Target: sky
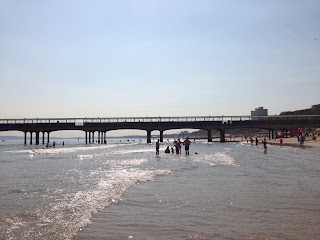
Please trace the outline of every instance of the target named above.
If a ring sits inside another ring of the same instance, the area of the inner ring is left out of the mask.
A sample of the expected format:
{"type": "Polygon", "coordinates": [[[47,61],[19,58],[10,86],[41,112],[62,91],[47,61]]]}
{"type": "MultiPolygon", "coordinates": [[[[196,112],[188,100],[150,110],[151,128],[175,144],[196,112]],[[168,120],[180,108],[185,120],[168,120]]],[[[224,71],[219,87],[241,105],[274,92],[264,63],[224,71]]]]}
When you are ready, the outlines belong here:
{"type": "Polygon", "coordinates": [[[278,114],[283,111],[304,109],[320,103],[320,0],[263,0],[259,1],[237,0],[216,1],[212,0],[92,0],[88,1],[76,0],[62,1],[22,0],[0,1],[0,119],[13,118],[102,117],[193,116],[250,115],[251,111],[260,106],[268,109],[270,114],[278,114]]]}

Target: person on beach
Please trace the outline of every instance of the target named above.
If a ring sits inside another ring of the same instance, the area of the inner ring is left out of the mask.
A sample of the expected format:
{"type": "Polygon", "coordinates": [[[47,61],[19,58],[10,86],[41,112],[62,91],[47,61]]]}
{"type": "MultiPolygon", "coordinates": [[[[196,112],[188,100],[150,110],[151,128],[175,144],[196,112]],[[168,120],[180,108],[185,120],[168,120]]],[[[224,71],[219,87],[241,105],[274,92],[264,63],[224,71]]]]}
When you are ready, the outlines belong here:
{"type": "Polygon", "coordinates": [[[283,140],[281,137],[280,142],[280,146],[282,146],[283,140]]]}
{"type": "Polygon", "coordinates": [[[171,147],[171,153],[174,154],[174,149],[175,148],[171,147]]]}
{"type": "Polygon", "coordinates": [[[160,145],[159,138],[156,143],[156,155],[159,155],[159,149],[160,145]]]}
{"type": "Polygon", "coordinates": [[[189,155],[189,147],[191,143],[188,137],[187,137],[185,141],[183,143],[185,146],[185,151],[186,155],[189,155]]]}
{"type": "Polygon", "coordinates": [[[255,142],[257,147],[258,144],[258,138],[256,136],[256,138],[255,142]]]}

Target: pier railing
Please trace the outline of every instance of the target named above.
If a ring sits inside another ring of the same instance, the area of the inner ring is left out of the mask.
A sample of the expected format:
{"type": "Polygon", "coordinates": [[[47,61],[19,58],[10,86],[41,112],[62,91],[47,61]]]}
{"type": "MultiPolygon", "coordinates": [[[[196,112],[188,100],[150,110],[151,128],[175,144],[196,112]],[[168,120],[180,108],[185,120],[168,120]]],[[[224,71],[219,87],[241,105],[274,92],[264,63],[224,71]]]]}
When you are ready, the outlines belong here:
{"type": "Polygon", "coordinates": [[[271,115],[269,116],[195,116],[163,117],[127,117],[105,118],[35,118],[13,119],[0,119],[0,124],[37,124],[42,123],[49,124],[47,123],[57,124],[61,123],[62,124],[69,123],[81,126],[86,123],[108,123],[141,122],[210,122],[219,121],[223,122],[242,121],[262,120],[266,121],[283,120],[320,120],[320,115],[295,115],[297,116],[290,115],[286,116],[278,115],[271,115]]]}

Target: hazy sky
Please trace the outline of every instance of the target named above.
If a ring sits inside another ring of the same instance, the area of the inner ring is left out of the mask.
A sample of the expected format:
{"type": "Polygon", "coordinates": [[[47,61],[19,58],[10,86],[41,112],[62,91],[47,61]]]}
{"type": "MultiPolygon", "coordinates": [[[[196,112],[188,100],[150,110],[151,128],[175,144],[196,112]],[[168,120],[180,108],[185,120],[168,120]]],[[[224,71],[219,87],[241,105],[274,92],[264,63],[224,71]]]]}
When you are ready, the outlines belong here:
{"type": "Polygon", "coordinates": [[[0,118],[59,117],[179,116],[214,115],[250,115],[250,111],[257,107],[262,106],[269,109],[269,114],[278,114],[282,111],[308,108],[320,102],[320,0],[314,0],[217,1],[211,0],[144,0],[84,1],[0,0],[0,118]]]}

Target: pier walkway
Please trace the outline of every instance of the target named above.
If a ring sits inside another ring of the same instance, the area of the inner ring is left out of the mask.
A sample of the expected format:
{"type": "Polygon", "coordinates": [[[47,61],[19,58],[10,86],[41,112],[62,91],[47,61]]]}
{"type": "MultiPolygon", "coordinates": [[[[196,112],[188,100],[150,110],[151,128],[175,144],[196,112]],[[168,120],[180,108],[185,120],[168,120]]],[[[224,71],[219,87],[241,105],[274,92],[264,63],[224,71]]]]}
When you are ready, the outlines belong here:
{"type": "Polygon", "coordinates": [[[47,135],[46,143],[50,141],[49,137],[51,132],[65,130],[80,130],[85,132],[86,143],[94,143],[94,134],[97,133],[97,143],[104,143],[106,139],[106,132],[113,130],[121,130],[126,129],[145,130],[147,133],[147,142],[151,144],[151,131],[160,131],[160,141],[163,142],[163,135],[165,130],[180,129],[198,129],[206,130],[208,142],[212,142],[211,130],[216,130],[220,131],[220,141],[225,142],[225,131],[229,129],[254,128],[259,129],[266,129],[274,138],[274,132],[280,130],[287,132],[291,129],[298,128],[314,127],[315,128],[320,127],[320,115],[281,116],[265,116],[261,117],[255,116],[199,116],[177,117],[133,117],[111,118],[44,118],[22,119],[0,119],[0,131],[20,131],[24,132],[24,144],[27,144],[27,134],[30,133],[30,144],[32,144],[33,136],[33,132],[35,135],[35,143],[40,144],[40,133],[42,133],[42,143],[45,144],[45,135],[47,135]]]}

